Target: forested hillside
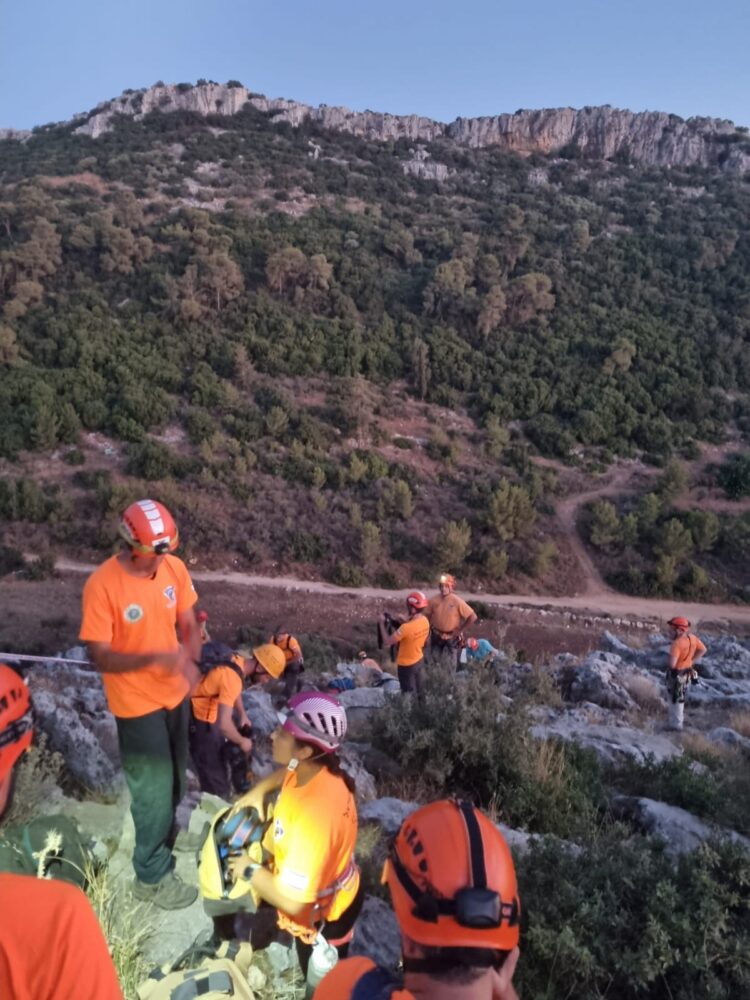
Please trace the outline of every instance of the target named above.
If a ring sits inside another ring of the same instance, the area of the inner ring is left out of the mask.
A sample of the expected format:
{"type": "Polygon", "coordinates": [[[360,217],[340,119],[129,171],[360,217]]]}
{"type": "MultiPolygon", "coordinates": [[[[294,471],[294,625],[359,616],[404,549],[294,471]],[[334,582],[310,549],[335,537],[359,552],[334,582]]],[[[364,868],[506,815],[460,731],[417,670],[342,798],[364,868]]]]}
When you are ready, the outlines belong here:
{"type": "Polygon", "coordinates": [[[0,515],[15,524],[16,538],[51,538],[54,544],[109,545],[112,535],[84,532],[91,510],[111,514],[147,481],[177,507],[194,552],[231,552],[241,561],[316,567],[343,583],[371,579],[397,582],[444,562],[477,578],[498,581],[508,572],[545,577],[558,553],[545,531],[555,476],[528,461],[534,453],[601,467],[617,456],[639,456],[652,463],[698,454],[695,444],[750,430],[750,183],[697,168],[666,169],[584,159],[575,147],[556,159],[460,148],[444,138],[415,150],[407,141],[373,142],[306,122],[295,129],[248,105],[233,117],[153,112],[139,121],[120,116],[99,139],[75,133],[73,124],[39,128],[28,141],[0,141],[0,451],[4,457],[0,515]],[[109,450],[93,449],[94,431],[109,450]]]}

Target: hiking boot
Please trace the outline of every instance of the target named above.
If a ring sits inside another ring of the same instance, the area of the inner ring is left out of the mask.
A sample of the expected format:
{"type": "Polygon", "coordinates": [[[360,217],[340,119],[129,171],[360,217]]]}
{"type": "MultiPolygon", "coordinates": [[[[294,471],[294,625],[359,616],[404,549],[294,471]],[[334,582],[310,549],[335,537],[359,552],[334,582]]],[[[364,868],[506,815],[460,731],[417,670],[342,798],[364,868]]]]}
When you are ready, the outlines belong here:
{"type": "Polygon", "coordinates": [[[170,871],[159,882],[152,884],[145,883],[136,878],[132,886],[132,892],[136,899],[153,904],[167,910],[174,910],[184,908],[192,904],[198,896],[198,889],[183,882],[174,872],[170,871]]]}

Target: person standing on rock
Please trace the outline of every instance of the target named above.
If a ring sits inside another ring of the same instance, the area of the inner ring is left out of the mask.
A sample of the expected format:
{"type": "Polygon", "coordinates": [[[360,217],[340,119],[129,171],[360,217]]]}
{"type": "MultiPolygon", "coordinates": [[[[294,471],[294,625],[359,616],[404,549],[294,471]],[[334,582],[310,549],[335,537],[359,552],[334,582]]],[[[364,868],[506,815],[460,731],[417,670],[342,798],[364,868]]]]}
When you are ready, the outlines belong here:
{"type": "Polygon", "coordinates": [[[425,613],[431,626],[430,647],[431,657],[435,659],[447,656],[454,668],[458,668],[458,660],[462,646],[463,632],[477,620],[477,615],[470,606],[455,593],[455,578],[450,574],[442,574],[439,579],[439,593],[429,600],[425,613]]]}
{"type": "Polygon", "coordinates": [[[708,650],[697,636],[689,632],[690,622],[686,617],[676,616],[668,622],[671,632],[672,643],[670,649],[667,673],[667,685],[669,697],[669,725],[673,730],[682,731],[684,724],[684,711],[687,688],[690,682],[698,676],[694,666],[708,650]]]}
{"type": "Polygon", "coordinates": [[[315,1000],[353,1000],[360,997],[376,997],[380,1000],[519,1000],[512,981],[519,956],[520,903],[512,854],[501,833],[483,813],[467,802],[445,799],[417,809],[404,821],[391,846],[384,872],[400,931],[403,962],[403,979],[362,956],[339,962],[320,984],[314,994],[315,1000]]]}
{"type": "Polygon", "coordinates": [[[423,691],[423,681],[424,651],[430,632],[429,622],[424,612],[428,605],[427,597],[420,591],[414,591],[407,596],[406,601],[408,620],[402,624],[390,635],[386,629],[388,615],[384,613],[378,623],[381,644],[386,648],[398,645],[396,662],[398,677],[402,693],[415,693],[419,696],[423,691]]]}
{"type": "Polygon", "coordinates": [[[178,531],[171,515],[164,505],[150,499],[131,504],[122,515],[120,532],[125,544],[122,551],[104,562],[87,580],[83,594],[80,639],[87,644],[90,657],[101,674],[110,709],[115,717],[123,769],[130,792],[135,834],[133,893],[137,899],[150,901],[167,910],[189,906],[197,896],[197,889],[182,882],[174,872],[173,846],[176,807],[185,792],[190,688],[200,679],[197,666],[201,653],[201,635],[194,608],[197,597],[186,566],[172,554],[178,545],[178,531]]]}
{"type": "MultiPolygon", "coordinates": [[[[89,902],[80,888],[67,882],[48,879],[44,870],[40,876],[0,872],[0,997],[15,1000],[121,1000],[122,994],[106,941],[89,902]]],[[[29,691],[20,676],[6,664],[0,664],[0,820],[10,805],[14,766],[31,744],[33,733],[29,691]]]]}

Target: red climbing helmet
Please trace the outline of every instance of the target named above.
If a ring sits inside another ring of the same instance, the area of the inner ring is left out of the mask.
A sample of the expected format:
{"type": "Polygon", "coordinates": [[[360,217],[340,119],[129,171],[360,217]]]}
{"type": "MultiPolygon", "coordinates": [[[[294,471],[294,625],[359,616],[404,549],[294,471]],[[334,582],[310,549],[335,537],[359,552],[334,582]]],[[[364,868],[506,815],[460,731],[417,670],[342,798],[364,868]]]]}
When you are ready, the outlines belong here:
{"type": "Polygon", "coordinates": [[[428,601],[424,593],[419,591],[413,591],[407,596],[406,601],[407,605],[411,608],[418,610],[424,609],[428,605],[428,601]]]}
{"type": "Polygon", "coordinates": [[[17,760],[30,746],[33,734],[30,698],[28,688],[22,678],[10,667],[5,664],[0,664],[0,780],[4,779],[10,772],[17,760]]]}
{"type": "Polygon", "coordinates": [[[178,531],[172,515],[164,505],[151,499],[144,499],[131,504],[123,513],[119,530],[121,536],[136,553],[143,555],[160,555],[172,552],[178,547],[179,541],[178,531]]]}
{"type": "Polygon", "coordinates": [[[669,620],[668,624],[674,628],[685,632],[690,626],[690,621],[686,618],[682,616],[676,616],[669,620]]]}
{"type": "Polygon", "coordinates": [[[469,803],[457,800],[442,800],[417,809],[403,823],[393,843],[384,871],[400,928],[410,938],[422,946],[512,950],[519,942],[520,904],[513,858],[503,835],[485,815],[469,803]]]}

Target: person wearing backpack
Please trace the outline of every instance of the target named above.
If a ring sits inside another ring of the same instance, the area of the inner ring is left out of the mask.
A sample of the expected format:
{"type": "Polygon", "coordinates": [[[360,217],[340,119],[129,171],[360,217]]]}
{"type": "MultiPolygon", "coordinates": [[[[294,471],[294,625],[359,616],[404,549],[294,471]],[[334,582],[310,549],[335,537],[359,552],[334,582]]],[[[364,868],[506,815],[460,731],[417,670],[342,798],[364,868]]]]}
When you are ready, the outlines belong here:
{"type": "Polygon", "coordinates": [[[335,696],[312,690],[292,696],[280,718],[280,724],[272,735],[273,758],[279,769],[257,784],[235,803],[234,811],[251,807],[265,820],[269,794],[278,791],[272,819],[262,845],[271,855],[270,865],[255,864],[252,854],[243,852],[229,861],[235,880],[246,880],[252,893],[276,908],[279,927],[294,935],[300,966],[306,977],[314,945],[323,938],[344,956],[365,896],[354,856],[358,824],[353,779],[342,770],[337,753],[346,734],[346,711],[335,696]]]}
{"type": "Polygon", "coordinates": [[[402,938],[403,978],[362,956],[339,962],[321,982],[314,994],[315,1000],[519,1000],[512,981],[519,955],[520,904],[513,858],[505,839],[489,818],[470,803],[458,800],[442,800],[417,809],[403,823],[392,845],[383,869],[402,938]]]}
{"type": "Polygon", "coordinates": [[[668,712],[669,727],[677,731],[682,731],[684,724],[684,710],[688,685],[699,677],[694,665],[707,653],[707,648],[700,639],[689,631],[690,623],[686,617],[676,616],[669,620],[672,643],[670,649],[666,680],[669,697],[668,712]]]}
{"type": "MultiPolygon", "coordinates": [[[[122,1000],[122,994],[106,941],[90,903],[79,887],[59,878],[61,848],[50,841],[37,852],[36,874],[24,873],[23,862],[17,861],[12,872],[0,870],[0,997],[9,1000],[122,1000]]],[[[14,766],[32,743],[33,729],[29,691],[22,678],[6,664],[0,664],[0,821],[11,803],[14,766]]]]}
{"type": "Polygon", "coordinates": [[[226,644],[214,640],[203,645],[198,667],[202,676],[191,696],[191,719],[189,727],[189,742],[190,754],[199,779],[201,790],[229,800],[233,788],[238,794],[247,791],[247,772],[253,744],[251,724],[242,701],[242,693],[246,679],[256,675],[259,668],[272,675],[283,668],[283,656],[276,646],[266,645],[255,648],[250,658],[238,655],[226,644]]]}

